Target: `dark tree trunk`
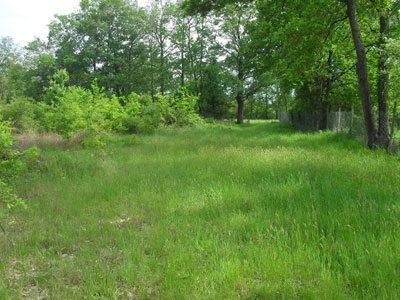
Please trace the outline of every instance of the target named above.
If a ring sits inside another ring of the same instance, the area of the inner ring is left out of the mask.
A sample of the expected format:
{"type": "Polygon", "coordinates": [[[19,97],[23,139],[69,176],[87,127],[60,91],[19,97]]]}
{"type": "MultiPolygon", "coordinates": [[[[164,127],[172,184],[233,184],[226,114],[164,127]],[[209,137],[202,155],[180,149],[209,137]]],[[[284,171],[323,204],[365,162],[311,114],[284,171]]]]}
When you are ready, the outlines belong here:
{"type": "Polygon", "coordinates": [[[317,100],[316,103],[318,103],[319,107],[319,122],[318,126],[320,130],[325,130],[327,127],[327,114],[326,107],[324,99],[324,93],[325,79],[323,78],[318,78],[315,80],[317,88],[316,96],[317,100]]]}
{"type": "Polygon", "coordinates": [[[238,106],[237,120],[237,124],[241,124],[243,123],[244,109],[244,102],[243,93],[239,91],[237,94],[236,99],[238,106]]]}
{"type": "Polygon", "coordinates": [[[390,142],[388,112],[388,95],[389,77],[387,67],[387,55],[384,53],[385,49],[385,37],[387,37],[389,33],[389,20],[387,16],[381,14],[380,19],[380,36],[378,48],[381,50],[378,60],[378,71],[377,94],[378,100],[379,120],[378,135],[377,144],[382,147],[388,148],[390,142]]]}
{"type": "Polygon", "coordinates": [[[237,71],[238,73],[237,78],[238,82],[236,100],[238,104],[237,124],[243,124],[244,106],[244,100],[245,100],[243,92],[243,87],[245,79],[245,77],[243,71],[243,63],[242,59],[239,55],[239,53],[238,52],[237,61],[237,71]]]}
{"type": "Polygon", "coordinates": [[[371,95],[371,91],[368,76],[367,60],[364,46],[358,22],[356,16],[356,0],[343,0],[347,5],[347,13],[349,20],[355,48],[357,56],[357,66],[356,70],[358,78],[359,83],[359,87],[363,110],[365,126],[366,130],[367,138],[367,146],[372,149],[376,144],[376,131],[374,121],[374,116],[372,106],[371,95]]]}

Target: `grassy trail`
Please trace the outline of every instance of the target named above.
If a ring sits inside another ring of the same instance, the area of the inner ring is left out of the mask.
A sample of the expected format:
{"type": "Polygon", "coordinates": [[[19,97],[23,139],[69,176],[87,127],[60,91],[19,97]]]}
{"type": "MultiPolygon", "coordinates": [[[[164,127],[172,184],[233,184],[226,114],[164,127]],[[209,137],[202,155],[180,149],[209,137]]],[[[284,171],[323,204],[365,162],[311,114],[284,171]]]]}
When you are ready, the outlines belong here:
{"type": "Polygon", "coordinates": [[[153,136],[140,136],[134,144],[131,137],[112,137],[105,155],[89,150],[67,151],[49,150],[44,153],[46,159],[35,174],[17,184],[18,191],[27,201],[29,208],[16,214],[16,224],[7,226],[16,247],[9,247],[4,235],[0,234],[0,299],[121,299],[396,299],[400,293],[400,159],[382,152],[367,150],[357,142],[333,133],[306,134],[297,132],[278,122],[242,126],[218,125],[194,129],[161,131],[153,136]]]}

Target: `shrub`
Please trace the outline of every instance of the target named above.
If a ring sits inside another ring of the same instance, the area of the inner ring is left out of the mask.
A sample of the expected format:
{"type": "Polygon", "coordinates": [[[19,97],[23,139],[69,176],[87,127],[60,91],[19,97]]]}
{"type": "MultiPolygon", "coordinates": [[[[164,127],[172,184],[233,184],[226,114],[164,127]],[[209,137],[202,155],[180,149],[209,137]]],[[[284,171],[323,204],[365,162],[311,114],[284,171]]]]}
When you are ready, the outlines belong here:
{"type": "Polygon", "coordinates": [[[18,97],[11,100],[10,104],[7,104],[2,107],[3,119],[10,122],[13,128],[19,132],[24,132],[22,131],[30,130],[36,127],[35,116],[35,105],[32,99],[22,97],[18,97]]]}
{"type": "Polygon", "coordinates": [[[142,114],[142,118],[144,122],[154,127],[155,128],[157,128],[163,123],[164,119],[163,117],[161,108],[159,104],[156,103],[152,103],[145,107],[144,108],[142,114]]]}
{"type": "Polygon", "coordinates": [[[161,108],[159,103],[153,103],[151,97],[148,95],[139,95],[135,93],[131,93],[124,101],[125,105],[125,113],[123,121],[123,126],[126,132],[131,133],[151,133],[163,123],[163,116],[161,108]]]}
{"type": "Polygon", "coordinates": [[[52,77],[50,81],[50,85],[49,87],[45,89],[45,93],[44,98],[45,102],[50,105],[58,104],[59,100],[60,100],[64,97],[66,90],[66,84],[67,84],[69,80],[69,76],[68,72],[64,69],[63,69],[56,71],[56,72],[52,77]]]}
{"type": "Polygon", "coordinates": [[[143,106],[140,102],[138,98],[138,94],[132,93],[126,98],[124,102],[125,114],[122,120],[122,123],[124,131],[129,133],[133,133],[137,132],[137,130],[143,106]]]}
{"type": "Polygon", "coordinates": [[[14,176],[19,173],[22,167],[22,162],[18,159],[20,155],[20,152],[12,150],[11,146],[13,145],[13,141],[11,135],[12,128],[9,122],[0,120],[0,176],[0,180],[7,181],[14,176]]]}
{"type": "Polygon", "coordinates": [[[120,99],[114,95],[110,98],[105,94],[103,90],[99,88],[96,84],[92,84],[92,91],[94,92],[86,91],[91,94],[86,98],[90,99],[86,105],[87,108],[85,117],[88,121],[88,130],[98,132],[100,131],[110,133],[108,132],[112,132],[123,131],[123,121],[125,114],[124,108],[120,105],[120,99]]]}
{"type": "Polygon", "coordinates": [[[87,114],[85,114],[85,105],[90,99],[91,95],[84,89],[77,87],[69,87],[66,91],[63,97],[58,100],[57,104],[52,104],[52,108],[47,115],[49,122],[50,130],[61,134],[69,138],[74,134],[79,131],[86,129],[88,125],[88,120],[85,118],[87,114]]]}
{"type": "Polygon", "coordinates": [[[54,110],[54,107],[46,104],[42,102],[39,102],[34,105],[34,119],[36,123],[36,131],[41,132],[47,132],[51,131],[52,125],[52,114],[54,110]]]}
{"type": "Polygon", "coordinates": [[[168,125],[189,126],[196,124],[201,120],[196,111],[198,98],[188,92],[186,88],[181,87],[168,96],[158,96],[158,101],[154,102],[151,96],[132,93],[126,97],[109,96],[93,82],[90,90],[75,86],[67,86],[68,74],[65,70],[60,70],[51,79],[50,86],[46,89],[44,98],[46,102],[34,104],[25,99],[17,100],[8,114],[21,127],[33,128],[33,122],[38,130],[42,132],[50,132],[60,134],[65,138],[70,139],[79,132],[83,132],[87,138],[82,145],[102,145],[102,137],[113,132],[136,133],[150,133],[164,124],[168,125]]]}
{"type": "Polygon", "coordinates": [[[202,120],[197,113],[196,109],[198,101],[198,97],[189,93],[185,87],[180,87],[171,94],[165,97],[159,95],[159,99],[161,104],[163,116],[165,121],[166,125],[174,124],[178,126],[191,126],[198,123],[202,120]]]}
{"type": "Polygon", "coordinates": [[[81,141],[81,145],[85,148],[95,148],[100,149],[105,147],[106,143],[105,144],[104,136],[100,135],[91,135],[86,137],[81,141]]]}
{"type": "Polygon", "coordinates": [[[148,117],[146,117],[144,118],[139,120],[137,130],[138,133],[145,134],[150,134],[154,133],[157,127],[156,127],[152,124],[152,120],[148,117]]]}
{"type": "Polygon", "coordinates": [[[11,135],[12,128],[9,122],[1,120],[1,115],[0,118],[0,205],[0,219],[5,217],[7,215],[4,209],[4,206],[9,209],[19,206],[26,206],[22,199],[15,194],[12,188],[12,180],[15,180],[34,160],[38,153],[37,148],[31,148],[23,152],[20,152],[12,149],[13,141],[11,135]]]}
{"type": "Polygon", "coordinates": [[[78,132],[85,131],[91,137],[104,135],[114,131],[123,131],[124,127],[123,122],[125,114],[124,108],[120,105],[120,101],[118,97],[114,96],[110,98],[95,84],[92,85],[92,90],[88,90],[83,88],[74,86],[66,87],[63,85],[59,84],[57,80],[53,80],[51,86],[47,89],[46,94],[47,102],[53,103],[46,108],[42,107],[37,114],[42,121],[41,125],[48,130],[59,133],[68,138],[70,138],[78,132]],[[50,97],[55,97],[56,100],[50,100],[50,97]]]}

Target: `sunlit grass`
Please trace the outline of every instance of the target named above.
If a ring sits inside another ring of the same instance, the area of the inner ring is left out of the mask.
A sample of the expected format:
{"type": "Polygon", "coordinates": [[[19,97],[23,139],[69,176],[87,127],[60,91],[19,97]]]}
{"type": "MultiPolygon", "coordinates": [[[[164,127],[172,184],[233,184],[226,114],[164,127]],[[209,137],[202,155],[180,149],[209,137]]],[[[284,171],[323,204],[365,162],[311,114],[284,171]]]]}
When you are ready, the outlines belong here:
{"type": "Polygon", "coordinates": [[[28,201],[29,209],[17,213],[16,224],[7,226],[16,247],[11,248],[4,237],[0,235],[0,299],[11,299],[43,297],[53,299],[259,299],[394,299],[400,294],[400,187],[400,158],[381,151],[368,151],[362,145],[346,136],[333,133],[299,133],[280,123],[259,123],[240,126],[227,124],[211,125],[195,129],[163,130],[152,136],[140,136],[135,140],[128,136],[110,138],[106,153],[90,150],[68,151],[48,150],[38,172],[18,184],[19,193],[28,201]]]}

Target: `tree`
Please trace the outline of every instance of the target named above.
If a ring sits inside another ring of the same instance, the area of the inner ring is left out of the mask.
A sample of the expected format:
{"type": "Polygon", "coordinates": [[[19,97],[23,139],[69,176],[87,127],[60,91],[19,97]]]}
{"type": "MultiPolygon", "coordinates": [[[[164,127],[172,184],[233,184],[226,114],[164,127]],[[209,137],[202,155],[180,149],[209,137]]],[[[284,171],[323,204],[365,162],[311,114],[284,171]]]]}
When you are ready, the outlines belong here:
{"type": "Polygon", "coordinates": [[[234,79],[232,89],[235,95],[235,99],[237,103],[237,123],[242,125],[244,116],[244,106],[245,100],[251,96],[260,87],[254,74],[254,65],[255,55],[251,48],[251,40],[249,32],[249,24],[255,17],[255,7],[241,4],[236,4],[225,7],[218,16],[221,21],[221,31],[223,34],[222,39],[219,43],[225,56],[225,65],[230,71],[234,79]]]}
{"type": "MultiPolygon", "coordinates": [[[[379,123],[378,132],[376,130],[374,120],[373,105],[371,97],[371,88],[368,71],[367,57],[359,23],[357,16],[357,0],[341,0],[346,4],[348,17],[353,38],[354,45],[357,56],[357,68],[356,68],[359,84],[360,93],[363,109],[365,126],[367,134],[367,144],[370,149],[376,146],[385,148],[389,147],[388,111],[389,77],[387,70],[387,56],[385,49],[386,42],[389,37],[389,28],[391,11],[397,13],[399,8],[397,2],[380,0],[381,1],[371,1],[378,13],[379,27],[379,34],[377,44],[379,50],[377,68],[377,98],[379,114],[378,125],[379,123]]],[[[372,16],[375,15],[369,11],[372,16]]]]}
{"type": "Polygon", "coordinates": [[[147,91],[147,85],[144,65],[147,59],[144,41],[145,16],[142,10],[127,0],[83,0],[79,11],[65,16],[57,16],[57,19],[50,24],[50,44],[55,50],[58,67],[66,69],[71,77],[71,84],[78,84],[88,88],[96,77],[100,86],[105,87],[108,92],[120,95],[127,95],[134,89],[138,91],[147,91]]]}
{"type": "Polygon", "coordinates": [[[164,95],[167,88],[167,83],[171,77],[168,60],[172,50],[172,46],[170,42],[171,31],[170,27],[173,14],[173,5],[167,0],[165,3],[161,0],[155,0],[152,4],[149,14],[149,31],[151,47],[152,50],[151,55],[152,74],[153,77],[157,77],[159,84],[161,94],[164,95]]]}
{"type": "Polygon", "coordinates": [[[0,41],[0,100],[5,101],[10,101],[12,94],[19,90],[13,88],[13,82],[12,77],[16,75],[16,73],[20,73],[21,69],[21,55],[20,50],[10,37],[3,37],[0,41]]]}
{"type": "Polygon", "coordinates": [[[24,66],[26,70],[25,79],[26,84],[25,91],[25,95],[33,98],[38,101],[42,98],[45,88],[49,86],[50,82],[50,78],[55,72],[57,68],[57,63],[55,58],[48,45],[43,41],[39,39],[36,39],[31,42],[25,47],[24,62],[24,66]]]}

